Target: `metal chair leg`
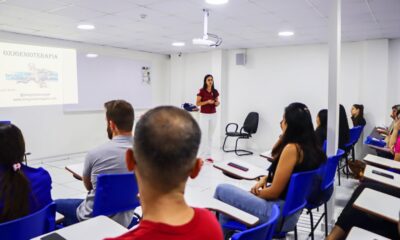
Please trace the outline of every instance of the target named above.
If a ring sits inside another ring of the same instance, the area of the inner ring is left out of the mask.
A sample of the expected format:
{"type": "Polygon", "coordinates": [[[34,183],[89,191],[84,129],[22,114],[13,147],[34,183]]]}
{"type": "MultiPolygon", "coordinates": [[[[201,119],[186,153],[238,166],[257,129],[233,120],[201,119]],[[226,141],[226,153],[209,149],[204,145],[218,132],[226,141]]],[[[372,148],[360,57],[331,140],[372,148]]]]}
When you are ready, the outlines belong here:
{"type": "Polygon", "coordinates": [[[328,222],[327,209],[327,205],[328,204],[324,203],[324,210],[325,226],[325,237],[327,237],[328,233],[328,222]]]}
{"type": "Polygon", "coordinates": [[[348,161],[348,157],[347,153],[345,157],[345,161],[346,175],[347,180],[349,177],[349,172],[348,161]]]}
{"type": "Polygon", "coordinates": [[[224,149],[226,142],[226,141],[228,137],[227,135],[224,140],[223,147],[222,145],[222,149],[224,152],[228,152],[229,151],[225,150],[225,147],[224,149]]]}
{"type": "Polygon", "coordinates": [[[311,235],[311,239],[314,240],[314,226],[313,219],[312,210],[309,210],[310,218],[310,225],[311,225],[310,227],[311,231],[309,235],[310,237],[311,235]]]}

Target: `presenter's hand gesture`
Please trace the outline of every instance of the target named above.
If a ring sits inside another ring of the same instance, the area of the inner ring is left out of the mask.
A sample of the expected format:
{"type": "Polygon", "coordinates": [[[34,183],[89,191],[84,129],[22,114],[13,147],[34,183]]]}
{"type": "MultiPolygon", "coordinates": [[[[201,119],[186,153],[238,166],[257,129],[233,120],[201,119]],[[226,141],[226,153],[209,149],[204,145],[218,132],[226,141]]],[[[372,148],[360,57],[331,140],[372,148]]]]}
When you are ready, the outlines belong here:
{"type": "Polygon", "coordinates": [[[215,101],[211,99],[209,99],[208,102],[208,104],[214,104],[215,101]]]}

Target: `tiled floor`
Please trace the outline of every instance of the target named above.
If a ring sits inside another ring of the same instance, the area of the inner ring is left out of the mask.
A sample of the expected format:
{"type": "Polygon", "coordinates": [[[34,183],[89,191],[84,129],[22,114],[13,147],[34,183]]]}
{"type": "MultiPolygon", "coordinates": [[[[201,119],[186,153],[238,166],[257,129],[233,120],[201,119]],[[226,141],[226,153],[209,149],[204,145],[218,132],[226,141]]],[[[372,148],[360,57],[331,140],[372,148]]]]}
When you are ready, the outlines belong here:
{"type": "MultiPolygon", "coordinates": [[[[72,177],[72,174],[65,170],[65,166],[82,162],[84,161],[85,154],[77,154],[51,159],[47,159],[43,161],[35,161],[29,162],[29,165],[35,167],[43,167],[50,173],[53,182],[52,187],[52,195],[53,199],[64,198],[85,198],[86,192],[83,183],[72,177]]],[[[216,186],[220,183],[230,183],[247,190],[254,184],[254,181],[241,180],[237,180],[227,177],[220,171],[213,167],[211,163],[205,163],[201,172],[197,178],[193,180],[189,180],[187,186],[188,194],[191,191],[203,192],[212,196],[216,186]]],[[[354,189],[357,185],[357,181],[343,177],[341,186],[336,185],[335,196],[334,219],[339,215],[342,209],[350,197],[354,189]]],[[[309,216],[303,212],[298,224],[299,239],[311,239],[308,237],[309,227],[309,216]]],[[[256,153],[253,155],[240,157],[241,160],[251,163],[257,166],[265,168],[267,161],[256,153]]],[[[232,158],[238,158],[234,153],[225,153],[219,149],[213,149],[213,156],[215,161],[221,161],[232,158]]],[[[315,234],[316,239],[323,239],[323,232],[318,228],[315,234]]],[[[321,212],[313,211],[315,220],[320,216],[321,212]]],[[[294,239],[293,234],[289,234],[286,239],[294,239]]]]}

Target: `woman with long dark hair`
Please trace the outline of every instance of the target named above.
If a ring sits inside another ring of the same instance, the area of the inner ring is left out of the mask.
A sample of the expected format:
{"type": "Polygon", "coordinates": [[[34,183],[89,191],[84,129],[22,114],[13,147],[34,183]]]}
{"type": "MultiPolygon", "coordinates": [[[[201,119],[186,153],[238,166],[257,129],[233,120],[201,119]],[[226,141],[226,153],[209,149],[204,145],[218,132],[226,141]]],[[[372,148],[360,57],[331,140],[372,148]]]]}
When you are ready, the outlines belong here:
{"type": "Polygon", "coordinates": [[[316,120],[317,126],[315,132],[317,143],[322,149],[323,145],[324,142],[327,138],[327,109],[323,109],[318,112],[316,120]]]}
{"type": "Polygon", "coordinates": [[[364,118],[364,106],[361,104],[353,104],[351,111],[351,117],[353,124],[354,127],[359,126],[364,126],[366,125],[366,121],[364,118]]]}
{"type": "Polygon", "coordinates": [[[36,169],[27,166],[22,163],[25,153],[25,144],[23,136],[19,128],[12,124],[2,124],[0,126],[0,223],[20,218],[41,209],[42,208],[52,202],[51,195],[51,179],[48,172],[41,168],[36,169]]]}
{"type": "Polygon", "coordinates": [[[219,92],[215,89],[213,76],[211,74],[207,74],[204,78],[203,85],[198,94],[197,93],[196,105],[200,107],[200,126],[202,133],[202,142],[200,152],[200,156],[205,159],[212,162],[211,152],[212,142],[212,137],[216,127],[216,107],[220,105],[219,98],[219,92]]]}
{"type": "MultiPolygon", "coordinates": [[[[287,194],[288,186],[291,176],[294,173],[312,170],[318,168],[326,159],[325,155],[317,144],[312,121],[310,113],[306,105],[299,103],[293,103],[285,108],[284,115],[281,122],[282,134],[280,138],[273,148],[272,153],[273,161],[269,169],[270,175],[268,177],[262,177],[254,187],[249,192],[228,184],[222,184],[217,187],[214,197],[220,200],[243,210],[259,218],[261,223],[268,221],[272,206],[275,202],[282,207],[287,194]],[[267,182],[272,183],[267,187],[267,182]]],[[[300,211],[285,220],[283,230],[293,228],[298,219],[300,211]]],[[[229,220],[228,217],[221,214],[220,219],[221,225],[229,220]]],[[[312,186],[304,186],[305,189],[312,186]]]]}
{"type": "Polygon", "coordinates": [[[339,106],[339,129],[338,144],[338,148],[343,149],[345,149],[345,144],[349,142],[350,138],[349,126],[345,108],[344,107],[341,103],[339,106]]]}

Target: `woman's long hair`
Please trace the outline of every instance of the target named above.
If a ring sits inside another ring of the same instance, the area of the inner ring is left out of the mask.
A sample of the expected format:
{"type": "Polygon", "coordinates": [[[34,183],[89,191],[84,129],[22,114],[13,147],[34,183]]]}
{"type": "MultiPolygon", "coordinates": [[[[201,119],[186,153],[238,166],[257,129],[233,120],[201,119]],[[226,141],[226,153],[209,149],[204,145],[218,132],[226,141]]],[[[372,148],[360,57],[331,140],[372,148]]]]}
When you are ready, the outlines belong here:
{"type": "Polygon", "coordinates": [[[203,88],[202,86],[203,90],[207,91],[205,90],[207,90],[207,85],[206,81],[208,77],[212,77],[213,79],[213,83],[211,89],[212,92],[214,96],[216,95],[216,91],[214,87],[214,77],[210,74],[206,74],[208,75],[205,75],[203,82],[203,88]]]}
{"type": "Polygon", "coordinates": [[[29,182],[23,172],[19,169],[14,167],[15,164],[21,164],[23,160],[25,152],[25,144],[22,133],[19,128],[12,124],[0,124],[0,171],[1,175],[0,180],[0,200],[3,206],[0,215],[0,222],[4,222],[19,218],[29,214],[29,198],[31,190],[29,182]]]}
{"type": "MultiPolygon", "coordinates": [[[[318,147],[314,131],[311,115],[306,105],[301,103],[293,103],[285,108],[284,116],[287,126],[287,127],[280,140],[274,147],[272,151],[272,156],[277,160],[279,159],[282,152],[285,146],[290,143],[295,144],[303,151],[303,160],[308,162],[311,166],[319,166],[321,162],[325,161],[326,157],[322,150],[318,147]]],[[[300,151],[297,155],[300,156],[300,151]]]]}
{"type": "Polygon", "coordinates": [[[327,134],[327,121],[328,113],[327,109],[323,109],[319,111],[317,115],[319,119],[320,124],[317,127],[315,131],[316,134],[317,144],[321,146],[321,147],[323,146],[323,142],[326,140],[327,134]]]}
{"type": "Polygon", "coordinates": [[[338,141],[339,141],[338,145],[339,148],[343,149],[345,144],[348,143],[350,137],[349,128],[346,112],[346,111],[343,105],[341,103],[339,106],[339,134],[338,141]]]}

